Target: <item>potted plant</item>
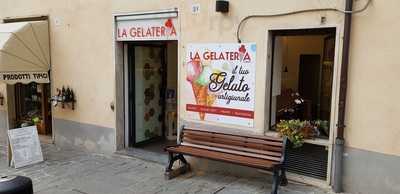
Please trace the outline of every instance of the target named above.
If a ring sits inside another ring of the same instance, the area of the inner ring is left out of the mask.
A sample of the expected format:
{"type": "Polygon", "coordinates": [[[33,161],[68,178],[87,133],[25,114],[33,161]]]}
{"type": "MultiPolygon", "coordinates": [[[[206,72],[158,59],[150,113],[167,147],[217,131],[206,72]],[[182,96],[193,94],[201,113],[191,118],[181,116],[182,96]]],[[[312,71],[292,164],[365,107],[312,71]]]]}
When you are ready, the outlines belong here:
{"type": "Polygon", "coordinates": [[[39,134],[45,134],[45,128],[43,123],[41,119],[39,118],[41,117],[35,116],[32,118],[32,122],[34,126],[35,124],[37,128],[39,134]]]}
{"type": "Polygon", "coordinates": [[[286,136],[293,145],[294,149],[300,147],[304,144],[304,140],[307,139],[313,138],[319,134],[317,127],[312,123],[314,122],[306,121],[301,121],[297,119],[295,120],[281,120],[277,125],[277,132],[282,136],[286,136]]]}

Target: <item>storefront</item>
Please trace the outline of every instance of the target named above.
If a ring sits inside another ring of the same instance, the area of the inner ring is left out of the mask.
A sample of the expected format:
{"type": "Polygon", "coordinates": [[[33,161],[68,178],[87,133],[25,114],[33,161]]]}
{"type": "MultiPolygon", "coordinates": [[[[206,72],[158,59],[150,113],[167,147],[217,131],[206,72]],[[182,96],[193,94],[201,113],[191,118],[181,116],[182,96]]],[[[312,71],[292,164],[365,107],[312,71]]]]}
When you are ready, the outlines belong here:
{"type": "Polygon", "coordinates": [[[52,121],[50,99],[50,61],[49,42],[48,21],[44,17],[36,21],[12,20],[5,20],[5,24],[0,24],[0,79],[3,86],[3,93],[1,99],[1,106],[5,106],[6,129],[11,129],[25,127],[35,125],[43,141],[52,142],[52,121]]]}
{"type": "Polygon", "coordinates": [[[178,14],[176,10],[165,10],[167,11],[153,12],[135,13],[116,16],[116,43],[122,47],[117,52],[123,53],[123,62],[124,66],[123,70],[124,100],[125,111],[124,115],[125,121],[125,140],[124,144],[126,148],[138,148],[154,150],[161,152],[166,145],[175,143],[177,132],[177,94],[178,72],[178,47],[179,31],[178,14]]]}
{"type": "Polygon", "coordinates": [[[116,113],[121,122],[117,122],[117,128],[125,130],[117,134],[117,139],[122,140],[120,147],[130,150],[131,155],[153,160],[155,155],[147,151],[143,157],[143,150],[154,151],[164,157],[162,150],[165,145],[173,144],[182,125],[214,131],[248,133],[278,136],[275,125],[281,120],[305,120],[324,124],[306,142],[301,149],[290,149],[289,172],[293,172],[291,177],[300,180],[306,179],[317,184],[329,184],[332,166],[332,147],[336,109],[336,105],[331,103],[335,100],[338,74],[337,69],[338,36],[340,32],[335,25],[309,26],[301,28],[296,27],[284,29],[274,26],[267,28],[268,49],[262,53],[260,47],[266,47],[258,41],[238,43],[232,42],[226,43],[204,39],[198,42],[186,37],[186,43],[182,46],[181,39],[185,39],[184,32],[190,33],[187,28],[182,29],[182,19],[177,9],[142,12],[134,12],[114,15],[115,23],[114,31],[116,54],[116,80],[117,105],[116,113]],[[268,56],[267,67],[260,66],[260,56],[268,56]],[[260,99],[261,91],[265,92],[264,99],[260,99]],[[296,104],[297,97],[304,103],[296,104]]]}
{"type": "MultiPolygon", "coordinates": [[[[306,16],[290,16],[249,20],[240,28],[236,25],[242,22],[230,13],[221,13],[212,9],[205,11],[213,16],[204,16],[198,9],[203,5],[193,3],[191,12],[184,8],[175,10],[177,14],[176,22],[179,26],[176,31],[179,35],[178,41],[177,84],[177,132],[182,125],[212,131],[251,133],[278,136],[277,129],[280,120],[293,120],[308,121],[313,127],[301,148],[289,149],[289,157],[288,170],[292,179],[325,186],[332,184],[333,171],[334,167],[333,158],[334,141],[337,133],[338,111],[342,43],[340,38],[343,34],[343,26],[336,13],[309,13],[316,18],[311,19],[306,16]],[[241,42],[237,43],[238,38],[241,42]]],[[[128,12],[128,14],[115,15],[116,65],[122,64],[121,56],[128,57],[123,64],[129,61],[129,54],[121,54],[126,47],[121,41],[136,41],[147,44],[158,29],[163,34],[162,28],[143,28],[140,23],[153,24],[150,14],[165,13],[163,9],[146,12],[128,12]],[[120,30],[121,21],[119,17],[129,17],[133,20],[143,20],[124,27],[129,29],[120,30]]],[[[129,114],[132,110],[129,103],[130,99],[126,94],[130,84],[125,80],[116,78],[117,95],[116,102],[124,102],[125,112],[116,111],[117,119],[124,120],[124,124],[116,122],[117,127],[125,128],[125,135],[117,133],[117,140],[124,136],[125,146],[133,146],[130,142],[129,130],[137,130],[140,126],[132,126],[131,122],[136,121],[138,117],[132,118],[129,114]],[[125,83],[125,90],[121,86],[125,83]]],[[[220,170],[219,165],[202,160],[196,163],[199,168],[203,167],[220,170]]],[[[127,75],[127,66],[117,67],[116,76],[127,75]]],[[[233,11],[245,15],[236,6],[233,11]]]]}
{"type": "MultiPolygon", "coordinates": [[[[52,68],[51,90],[68,86],[74,89],[77,103],[74,110],[57,107],[52,110],[54,142],[60,146],[71,146],[95,152],[108,153],[133,149],[158,150],[164,145],[174,142],[182,126],[218,131],[235,131],[251,134],[277,135],[276,127],[280,120],[308,120],[320,126],[317,130],[309,130],[312,135],[299,150],[291,150],[291,178],[326,186],[333,185],[335,164],[333,154],[335,139],[338,135],[339,99],[342,63],[344,27],[344,1],[261,1],[229,1],[229,9],[216,9],[216,1],[157,1],[135,3],[123,1],[50,2],[40,7],[38,1],[24,2],[7,0],[6,9],[0,8],[0,17],[26,16],[38,14],[49,16],[52,68]]],[[[396,85],[399,69],[397,64],[398,38],[390,35],[399,32],[398,26],[392,24],[396,17],[398,1],[362,1],[354,1],[354,9],[350,48],[350,57],[346,115],[345,145],[343,178],[345,191],[376,191],[384,189],[391,193],[398,190],[388,183],[399,181],[397,173],[392,171],[400,160],[399,155],[395,114],[400,114],[396,101],[399,95],[396,85]],[[393,166],[389,170],[382,166],[393,166]],[[383,37],[382,28],[387,33],[383,37]]],[[[239,169],[228,165],[201,160],[193,162],[195,167],[251,174],[257,171],[239,169]]],[[[23,75],[17,76],[10,75],[8,79],[20,78],[27,79],[23,75]]],[[[4,96],[8,95],[7,89],[2,89],[4,96]]]]}

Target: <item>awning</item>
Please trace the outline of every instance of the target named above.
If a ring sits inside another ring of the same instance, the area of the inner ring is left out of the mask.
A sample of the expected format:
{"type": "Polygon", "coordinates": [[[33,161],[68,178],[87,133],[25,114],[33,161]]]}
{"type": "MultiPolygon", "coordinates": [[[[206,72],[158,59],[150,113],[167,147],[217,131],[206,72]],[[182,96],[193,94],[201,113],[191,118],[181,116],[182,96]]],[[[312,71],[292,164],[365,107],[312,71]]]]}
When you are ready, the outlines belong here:
{"type": "Polygon", "coordinates": [[[4,82],[9,84],[20,83],[28,83],[32,82],[43,83],[49,83],[50,56],[49,55],[49,40],[48,21],[35,21],[33,22],[21,22],[0,24],[0,82],[4,82]]]}

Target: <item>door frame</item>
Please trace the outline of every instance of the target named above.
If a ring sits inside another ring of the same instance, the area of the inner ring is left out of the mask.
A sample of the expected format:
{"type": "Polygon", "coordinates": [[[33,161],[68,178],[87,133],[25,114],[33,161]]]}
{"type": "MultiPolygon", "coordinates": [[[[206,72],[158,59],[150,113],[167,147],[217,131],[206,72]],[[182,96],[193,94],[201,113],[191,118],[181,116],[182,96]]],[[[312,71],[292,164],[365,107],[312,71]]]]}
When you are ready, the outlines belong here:
{"type": "MultiPolygon", "coordinates": [[[[162,80],[161,100],[165,102],[166,98],[165,90],[167,86],[167,49],[167,45],[168,41],[152,41],[136,42],[128,41],[124,43],[124,52],[126,56],[126,74],[125,72],[126,80],[126,90],[127,116],[127,132],[126,137],[128,147],[134,147],[144,145],[156,141],[161,140],[165,138],[165,133],[166,129],[165,122],[162,122],[161,128],[162,132],[161,136],[152,138],[141,142],[136,142],[135,117],[135,102],[136,98],[135,91],[135,79],[134,74],[131,73],[135,64],[135,58],[134,49],[139,46],[146,47],[152,47],[161,48],[163,53],[161,60],[161,64],[163,69],[162,80]]],[[[166,107],[164,102],[161,106],[162,118],[165,121],[165,113],[166,107]]]]}
{"type": "Polygon", "coordinates": [[[332,91],[331,98],[330,131],[329,138],[328,142],[321,142],[311,141],[308,143],[319,145],[328,146],[328,160],[327,177],[326,181],[321,181],[306,177],[298,175],[290,175],[293,179],[305,182],[323,187],[331,184],[332,177],[332,171],[335,165],[333,159],[333,142],[336,137],[337,133],[337,128],[335,127],[337,122],[338,108],[339,91],[340,77],[340,73],[341,63],[339,59],[342,45],[340,41],[340,37],[342,36],[342,27],[338,24],[333,24],[329,25],[284,25],[286,26],[278,25],[274,25],[266,27],[266,37],[265,41],[267,46],[266,45],[265,52],[267,53],[266,58],[266,63],[268,67],[266,71],[266,75],[271,77],[266,77],[265,103],[265,112],[269,113],[267,118],[264,119],[264,132],[270,132],[270,113],[271,103],[270,105],[271,98],[269,93],[272,85],[272,81],[273,77],[269,75],[273,72],[273,53],[275,42],[275,32],[279,31],[296,30],[319,30],[325,28],[335,28],[335,44],[334,65],[333,72],[332,91]]]}
{"type": "MultiPolygon", "coordinates": [[[[129,148],[128,125],[128,111],[127,78],[127,51],[126,47],[128,42],[138,42],[136,41],[118,41],[116,37],[117,35],[117,16],[140,15],[146,15],[166,13],[172,12],[176,12],[177,21],[176,30],[180,32],[181,28],[180,23],[180,12],[178,8],[171,8],[169,9],[152,10],[143,12],[136,11],[122,12],[115,12],[110,16],[110,20],[112,20],[112,47],[114,51],[112,54],[114,59],[113,64],[115,68],[115,99],[111,102],[111,107],[115,107],[115,116],[116,122],[115,126],[116,130],[116,150],[120,150],[124,149],[129,148]]],[[[177,46],[177,57],[178,65],[181,57],[181,53],[183,46],[180,40],[180,35],[176,39],[170,40],[158,40],[162,42],[167,41],[176,42],[177,46]]],[[[179,96],[180,96],[179,81],[178,84],[176,93],[177,99],[178,106],[180,101],[179,96]]],[[[178,133],[181,122],[178,118],[177,122],[177,127],[178,133]]],[[[179,80],[180,67],[178,67],[177,71],[179,80]]],[[[180,111],[178,107],[177,109],[177,113],[179,119],[180,111]]],[[[152,42],[149,40],[144,40],[141,42],[152,42]]]]}

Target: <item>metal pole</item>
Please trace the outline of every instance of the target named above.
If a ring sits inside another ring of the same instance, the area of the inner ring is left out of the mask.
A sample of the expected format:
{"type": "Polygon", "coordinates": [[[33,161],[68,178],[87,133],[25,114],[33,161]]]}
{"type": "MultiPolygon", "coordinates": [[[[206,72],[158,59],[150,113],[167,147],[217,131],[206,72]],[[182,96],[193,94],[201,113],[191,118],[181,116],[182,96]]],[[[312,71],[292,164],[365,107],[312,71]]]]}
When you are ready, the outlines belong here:
{"type": "Polygon", "coordinates": [[[346,9],[347,13],[345,13],[344,30],[343,41],[342,62],[340,80],[339,103],[337,131],[337,136],[335,140],[334,155],[334,168],[333,189],[335,193],[343,192],[343,186],[342,182],[343,172],[343,163],[344,141],[345,143],[344,137],[344,133],[345,123],[344,125],[345,115],[346,100],[347,90],[348,68],[349,62],[349,53],[350,39],[351,27],[352,13],[351,13],[353,5],[353,0],[346,0],[346,9]]]}

